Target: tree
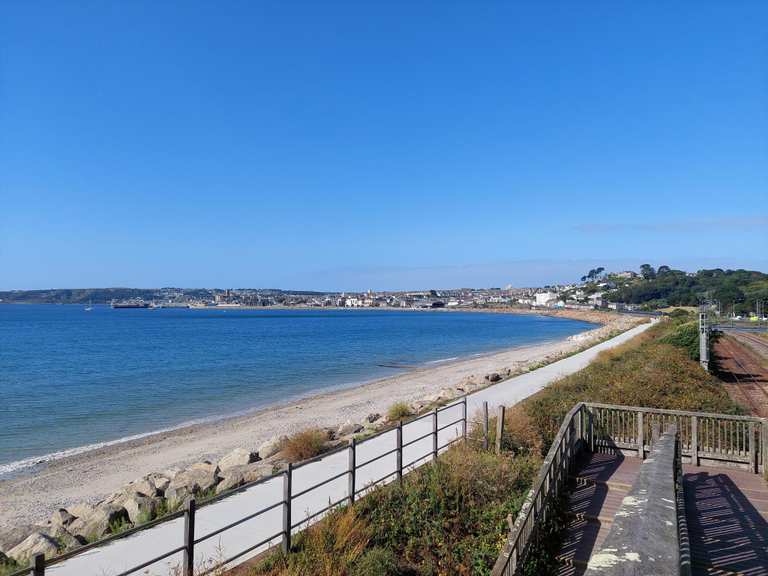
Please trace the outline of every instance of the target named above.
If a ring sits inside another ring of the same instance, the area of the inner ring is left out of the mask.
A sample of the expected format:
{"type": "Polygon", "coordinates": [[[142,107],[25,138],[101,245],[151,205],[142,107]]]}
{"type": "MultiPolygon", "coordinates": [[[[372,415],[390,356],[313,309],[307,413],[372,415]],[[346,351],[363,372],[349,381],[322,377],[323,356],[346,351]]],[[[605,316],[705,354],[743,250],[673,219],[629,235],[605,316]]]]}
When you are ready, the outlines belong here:
{"type": "Polygon", "coordinates": [[[661,276],[667,274],[671,272],[671,268],[670,267],[666,265],[661,265],[663,266],[659,266],[656,272],[656,276],[661,276]]]}
{"type": "Polygon", "coordinates": [[[655,279],[656,273],[653,267],[649,264],[642,264],[640,268],[640,272],[645,280],[650,280],[655,279]]]}

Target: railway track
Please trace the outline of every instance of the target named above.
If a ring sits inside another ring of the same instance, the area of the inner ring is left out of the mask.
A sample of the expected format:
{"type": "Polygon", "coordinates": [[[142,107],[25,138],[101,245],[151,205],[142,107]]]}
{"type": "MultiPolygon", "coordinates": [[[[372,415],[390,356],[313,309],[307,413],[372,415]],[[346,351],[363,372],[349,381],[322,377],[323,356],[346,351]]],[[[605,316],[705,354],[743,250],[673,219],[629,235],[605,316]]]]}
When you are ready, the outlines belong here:
{"type": "Polygon", "coordinates": [[[753,358],[738,340],[727,335],[717,342],[717,351],[719,368],[721,372],[732,377],[734,386],[729,387],[741,398],[743,404],[747,405],[753,414],[763,417],[768,417],[768,378],[764,366],[753,358]]]}
{"type": "Polygon", "coordinates": [[[768,360],[768,339],[766,339],[754,334],[745,332],[739,332],[732,335],[736,339],[746,342],[754,348],[755,352],[764,357],[764,359],[768,360]]]}

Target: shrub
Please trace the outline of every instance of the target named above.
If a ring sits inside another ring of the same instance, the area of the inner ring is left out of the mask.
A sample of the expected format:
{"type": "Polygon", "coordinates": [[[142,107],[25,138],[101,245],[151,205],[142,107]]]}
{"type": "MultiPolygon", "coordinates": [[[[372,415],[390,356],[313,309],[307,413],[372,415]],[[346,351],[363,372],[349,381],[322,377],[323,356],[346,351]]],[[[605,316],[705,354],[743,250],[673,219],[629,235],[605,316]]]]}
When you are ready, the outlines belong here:
{"type": "Polygon", "coordinates": [[[681,323],[658,341],[676,346],[685,350],[691,359],[697,361],[700,359],[699,341],[699,329],[697,321],[681,323]]]}
{"type": "Polygon", "coordinates": [[[317,429],[307,429],[292,436],[285,441],[282,447],[282,451],[286,459],[290,462],[296,462],[316,456],[320,454],[324,451],[326,442],[328,437],[324,431],[317,429]]]}
{"type": "Polygon", "coordinates": [[[404,402],[396,402],[389,407],[387,413],[387,417],[389,421],[395,421],[403,419],[413,415],[409,405],[404,402]]]}
{"type": "Polygon", "coordinates": [[[375,547],[368,550],[355,562],[351,572],[351,576],[398,576],[399,572],[397,560],[393,552],[387,549],[378,547],[375,547]]]}

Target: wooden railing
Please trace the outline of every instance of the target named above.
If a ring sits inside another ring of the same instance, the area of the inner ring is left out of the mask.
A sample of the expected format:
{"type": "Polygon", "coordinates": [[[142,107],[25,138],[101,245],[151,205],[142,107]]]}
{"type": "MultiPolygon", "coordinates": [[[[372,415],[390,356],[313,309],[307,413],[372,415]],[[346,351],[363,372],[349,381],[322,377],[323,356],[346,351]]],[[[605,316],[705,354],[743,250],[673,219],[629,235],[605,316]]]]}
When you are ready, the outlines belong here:
{"type": "Polygon", "coordinates": [[[736,466],[748,469],[755,473],[763,472],[768,477],[768,420],[754,417],[590,403],[578,403],[565,417],[540,470],[536,480],[511,528],[506,542],[492,570],[492,576],[509,576],[520,573],[537,545],[544,538],[557,529],[556,520],[561,497],[566,493],[569,471],[575,467],[577,459],[582,452],[617,451],[642,458],[652,449],[654,430],[665,430],[674,424],[679,438],[680,460],[698,466],[736,466]]]}

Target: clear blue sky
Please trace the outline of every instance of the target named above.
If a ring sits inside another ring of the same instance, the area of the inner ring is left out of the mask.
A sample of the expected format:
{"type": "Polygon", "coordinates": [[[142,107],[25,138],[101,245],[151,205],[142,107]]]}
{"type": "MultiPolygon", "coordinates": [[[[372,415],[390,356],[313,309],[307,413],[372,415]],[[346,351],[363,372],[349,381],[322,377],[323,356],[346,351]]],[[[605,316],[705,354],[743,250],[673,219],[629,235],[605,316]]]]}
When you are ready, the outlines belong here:
{"type": "Polygon", "coordinates": [[[623,268],[647,262],[691,269],[714,266],[768,268],[768,3],[531,2],[409,3],[235,2],[5,2],[0,3],[0,289],[101,286],[234,286],[353,290],[539,284],[576,279],[591,267],[623,268]]]}

